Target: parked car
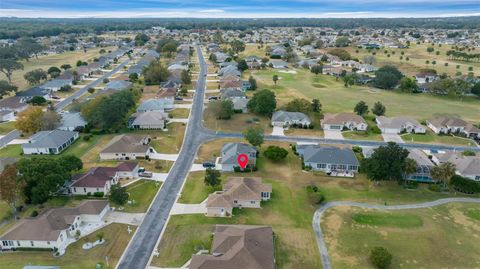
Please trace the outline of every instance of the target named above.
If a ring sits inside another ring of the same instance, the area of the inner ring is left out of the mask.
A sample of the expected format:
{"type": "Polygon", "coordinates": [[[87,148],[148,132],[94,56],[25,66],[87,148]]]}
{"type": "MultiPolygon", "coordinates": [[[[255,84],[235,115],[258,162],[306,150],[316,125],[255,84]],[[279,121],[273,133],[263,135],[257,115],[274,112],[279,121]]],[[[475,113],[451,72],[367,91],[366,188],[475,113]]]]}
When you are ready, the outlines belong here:
{"type": "Polygon", "coordinates": [[[210,161],[207,161],[205,162],[201,165],[205,168],[212,168],[216,167],[216,164],[214,162],[210,161]]]}
{"type": "Polygon", "coordinates": [[[143,172],[139,173],[140,176],[146,178],[151,178],[153,177],[153,173],[151,172],[143,172]]]}
{"type": "Polygon", "coordinates": [[[182,97],[175,97],[175,100],[180,101],[184,100],[183,99],[182,97]]]}
{"type": "Polygon", "coordinates": [[[216,96],[210,96],[212,97],[208,97],[208,99],[209,101],[218,100],[218,97],[216,96]]]}

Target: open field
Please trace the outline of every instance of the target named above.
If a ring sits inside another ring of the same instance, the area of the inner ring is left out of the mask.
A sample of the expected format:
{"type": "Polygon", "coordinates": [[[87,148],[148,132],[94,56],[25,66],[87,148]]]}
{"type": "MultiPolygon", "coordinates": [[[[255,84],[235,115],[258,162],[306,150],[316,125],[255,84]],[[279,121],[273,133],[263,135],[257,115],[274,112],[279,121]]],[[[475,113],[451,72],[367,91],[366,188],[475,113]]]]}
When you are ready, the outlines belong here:
{"type": "MultiPolygon", "coordinates": [[[[98,52],[103,48],[93,48],[84,53],[83,50],[71,51],[59,54],[42,56],[39,56],[38,59],[34,58],[31,59],[27,62],[22,60],[21,62],[24,66],[23,70],[14,71],[12,78],[12,83],[16,85],[20,90],[26,90],[29,86],[23,76],[26,73],[32,70],[40,68],[46,71],[49,67],[54,66],[60,67],[63,64],[70,64],[74,69],[78,60],[92,62],[94,58],[99,57],[101,54],[98,52]]],[[[5,75],[2,73],[0,73],[0,80],[6,79],[5,75]]],[[[106,51],[116,49],[113,47],[104,47],[106,51]]]]}
{"type": "MultiPolygon", "coordinates": [[[[52,252],[48,251],[34,251],[22,252],[24,251],[5,253],[1,253],[0,264],[0,268],[12,268],[10,269],[22,268],[26,265],[54,265],[69,269],[86,269],[95,268],[97,263],[101,263],[103,268],[114,268],[134,232],[129,235],[127,231],[127,225],[121,224],[111,224],[98,231],[81,239],[67,248],[66,254],[60,257],[53,257],[52,252]],[[106,241],[104,244],[97,246],[93,249],[89,250],[83,250],[82,245],[87,242],[92,242],[97,240],[96,235],[102,233],[106,241]],[[108,262],[109,266],[106,265],[106,256],[108,256],[108,262]]],[[[129,226],[134,231],[135,227],[129,226]]]]}
{"type": "Polygon", "coordinates": [[[215,116],[211,111],[207,108],[204,113],[204,124],[206,128],[213,130],[227,132],[242,132],[248,128],[254,126],[263,128],[265,134],[270,134],[273,129],[270,125],[270,119],[262,116],[258,116],[251,113],[237,113],[233,115],[231,119],[227,120],[217,120],[215,116]]]}
{"type": "MultiPolygon", "coordinates": [[[[321,268],[316,242],[311,227],[311,221],[316,205],[313,205],[305,188],[315,183],[328,201],[339,200],[350,200],[382,204],[388,204],[409,203],[436,199],[455,195],[432,192],[422,185],[414,190],[406,190],[394,182],[386,182],[376,185],[366,179],[363,174],[359,174],[353,179],[347,179],[328,177],[322,173],[308,172],[302,172],[300,160],[290,149],[286,161],[274,162],[265,159],[261,153],[257,163],[259,171],[247,174],[237,173],[223,173],[222,177],[224,181],[229,175],[242,176],[257,176],[262,177],[264,181],[272,184],[273,188],[272,199],[262,205],[262,209],[247,209],[235,210],[233,218],[209,218],[202,215],[188,215],[171,217],[159,247],[160,254],[158,258],[154,258],[153,265],[167,267],[183,265],[197,250],[210,248],[211,233],[214,224],[260,224],[271,225],[278,238],[276,249],[278,268],[321,268]]],[[[203,172],[191,173],[184,187],[180,201],[184,202],[197,203],[203,201],[212,190],[203,185],[203,172]]],[[[221,146],[225,143],[235,141],[231,138],[209,142],[201,147],[198,155],[199,159],[211,159],[212,155],[219,155],[221,146]]],[[[274,143],[287,149],[288,143],[274,143]]],[[[264,149],[273,143],[267,143],[260,148],[264,149]]]]}
{"type": "Polygon", "coordinates": [[[186,127],[184,123],[171,123],[167,125],[168,131],[165,132],[160,130],[156,131],[135,131],[135,133],[144,134],[150,134],[152,140],[150,145],[158,152],[161,153],[171,154],[179,152],[182,145],[186,127]]]}
{"type": "Polygon", "coordinates": [[[428,209],[422,209],[395,211],[376,211],[347,207],[339,207],[328,210],[322,220],[322,229],[324,230],[333,268],[372,268],[367,258],[369,250],[376,246],[382,246],[387,248],[393,256],[391,268],[478,268],[480,264],[480,247],[474,238],[480,237],[480,220],[473,217],[469,213],[478,211],[473,204],[450,204],[428,209]]]}
{"type": "MultiPolygon", "coordinates": [[[[162,183],[149,180],[140,180],[126,187],[126,189],[129,194],[128,200],[133,202],[127,204],[122,207],[126,208],[121,212],[136,213],[144,213],[148,208],[150,204],[160,187],[162,183]]],[[[116,206],[113,203],[112,206],[116,206]]]]}
{"type": "MultiPolygon", "coordinates": [[[[424,43],[418,44],[412,43],[409,49],[400,49],[388,48],[377,50],[373,50],[369,53],[367,49],[363,48],[351,47],[347,48],[353,58],[358,58],[359,60],[363,60],[363,56],[370,55],[375,51],[376,53],[375,57],[377,61],[376,66],[382,66],[387,64],[391,64],[396,66],[403,72],[410,76],[416,75],[421,68],[431,68],[436,69],[438,74],[446,73],[453,76],[458,71],[465,75],[469,73],[468,68],[473,67],[473,72],[476,76],[480,74],[480,62],[470,62],[451,60],[446,54],[447,51],[452,49],[450,45],[443,45],[440,47],[437,45],[433,45],[430,43],[424,43]],[[426,52],[428,47],[433,47],[434,51],[431,53],[426,52]],[[402,50],[404,52],[403,59],[400,59],[402,50]],[[432,65],[432,61],[436,61],[436,65],[432,65]],[[436,55],[437,51],[439,51],[440,55],[436,55]],[[427,59],[431,63],[426,64],[427,59]],[[444,66],[446,62],[449,66],[444,66]],[[408,56],[409,60],[405,61],[408,56]],[[457,70],[457,64],[459,67],[457,70]]],[[[474,51],[470,53],[476,53],[474,51]]]]}
{"type": "Polygon", "coordinates": [[[432,117],[444,115],[456,116],[468,121],[475,123],[480,122],[480,101],[476,98],[453,99],[448,97],[433,96],[428,94],[410,94],[393,91],[371,89],[366,87],[354,86],[346,88],[341,82],[337,81],[332,76],[320,75],[315,75],[304,69],[296,69],[297,74],[290,74],[269,69],[265,70],[253,71],[252,73],[259,83],[259,89],[266,88],[270,89],[276,93],[278,106],[280,106],[293,98],[305,98],[309,100],[314,98],[318,98],[322,104],[322,112],[352,112],[355,104],[362,100],[372,107],[375,102],[380,101],[386,106],[386,116],[411,116],[419,120],[428,119],[432,117]],[[275,74],[279,76],[276,88],[271,77],[275,74]]]}
{"type": "Polygon", "coordinates": [[[265,46],[259,48],[259,44],[249,43],[251,44],[246,44],[245,49],[244,51],[240,53],[240,56],[244,58],[247,57],[252,56],[256,56],[260,58],[266,57],[265,56],[265,51],[266,45],[263,45],[265,46]]]}

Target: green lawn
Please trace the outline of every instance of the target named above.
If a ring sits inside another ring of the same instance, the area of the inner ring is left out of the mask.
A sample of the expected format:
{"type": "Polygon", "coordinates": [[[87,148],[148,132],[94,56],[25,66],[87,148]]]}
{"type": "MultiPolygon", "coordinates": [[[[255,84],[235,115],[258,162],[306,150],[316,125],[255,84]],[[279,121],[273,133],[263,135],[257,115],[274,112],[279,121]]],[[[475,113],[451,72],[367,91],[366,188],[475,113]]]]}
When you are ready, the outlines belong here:
{"type": "MultiPolygon", "coordinates": [[[[293,98],[305,98],[309,100],[316,98],[320,99],[323,112],[352,112],[355,104],[362,100],[372,107],[375,102],[380,101],[386,106],[386,116],[410,116],[419,120],[423,120],[442,115],[456,116],[475,123],[479,121],[480,109],[480,101],[475,98],[454,99],[449,97],[444,97],[434,96],[427,94],[410,94],[393,91],[381,90],[374,90],[366,87],[354,86],[348,88],[344,87],[342,82],[336,81],[334,77],[323,75],[315,75],[304,69],[295,69],[298,74],[289,74],[269,69],[265,70],[252,71],[253,76],[256,78],[260,88],[267,88],[273,90],[276,94],[277,98],[277,102],[281,105],[289,101],[293,98]],[[279,76],[276,88],[271,77],[275,74],[279,76]]],[[[245,76],[248,76],[250,72],[246,72],[245,76]]]]}
{"type": "Polygon", "coordinates": [[[15,144],[17,145],[8,145],[1,149],[0,150],[0,157],[20,157],[22,153],[22,149],[20,144],[15,144]]]}
{"type": "Polygon", "coordinates": [[[87,141],[83,139],[86,135],[81,135],[77,141],[76,141],[64,151],[59,155],[73,155],[79,158],[81,158],[90,150],[94,147],[96,146],[100,146],[102,145],[97,145],[98,141],[103,137],[100,135],[94,135],[87,141]]]}
{"type": "Polygon", "coordinates": [[[250,127],[259,127],[263,129],[265,134],[270,134],[273,129],[270,125],[271,122],[269,118],[255,115],[251,113],[243,113],[235,114],[228,120],[217,120],[214,114],[207,108],[204,113],[204,124],[206,128],[213,130],[221,131],[226,132],[242,132],[250,127]]]}
{"type": "Polygon", "coordinates": [[[6,219],[10,217],[12,212],[11,208],[8,204],[7,202],[0,200],[0,222],[1,222],[6,219]]]}
{"type": "Polygon", "coordinates": [[[367,257],[371,248],[378,246],[386,247],[393,256],[391,268],[478,268],[480,264],[480,246],[475,238],[480,237],[480,220],[471,218],[465,212],[475,209],[473,204],[450,204],[428,209],[416,209],[386,212],[382,211],[363,210],[358,208],[344,207],[329,209],[322,218],[321,224],[323,229],[333,268],[372,268],[367,257]],[[359,215],[363,221],[358,222],[359,215]]]}
{"type": "Polygon", "coordinates": [[[382,138],[381,134],[376,134],[371,132],[359,131],[344,131],[346,132],[342,132],[342,134],[345,139],[358,140],[368,140],[383,141],[383,136],[382,138]]]}
{"type": "Polygon", "coordinates": [[[185,108],[177,108],[168,113],[170,117],[175,118],[188,118],[189,116],[190,110],[185,108]]]}
{"type": "Polygon", "coordinates": [[[454,136],[450,135],[437,135],[428,131],[427,134],[407,134],[401,135],[402,139],[406,142],[428,143],[437,144],[444,144],[464,146],[475,146],[475,144],[472,140],[454,136]]]}
{"type": "MultiPolygon", "coordinates": [[[[67,248],[66,254],[60,257],[53,257],[52,252],[48,251],[35,251],[2,253],[0,260],[0,268],[20,269],[27,265],[54,265],[59,266],[63,269],[88,269],[95,268],[97,263],[101,263],[103,268],[115,268],[115,267],[134,232],[128,234],[127,229],[127,225],[123,224],[111,224],[98,231],[81,239],[67,248]],[[102,233],[106,242],[90,250],[83,250],[82,245],[87,242],[92,242],[96,240],[96,234],[102,233]],[[106,264],[106,256],[108,256],[109,267],[106,264]]],[[[134,231],[136,227],[129,226],[134,231]]]]}
{"type": "Polygon", "coordinates": [[[11,121],[10,122],[6,122],[0,123],[0,135],[3,135],[8,133],[15,129],[15,122],[11,121]]]}
{"type": "Polygon", "coordinates": [[[123,207],[125,208],[124,212],[133,213],[142,213],[146,212],[150,204],[160,187],[162,183],[149,180],[140,180],[126,187],[129,194],[129,201],[132,201],[132,203],[128,203],[123,207]]]}
{"type": "Polygon", "coordinates": [[[201,203],[203,201],[207,198],[209,194],[217,190],[221,190],[221,187],[216,188],[208,187],[204,184],[204,180],[205,172],[200,171],[198,172],[191,172],[188,177],[186,182],[182,190],[182,192],[178,202],[180,203],[193,204],[201,203]]]}

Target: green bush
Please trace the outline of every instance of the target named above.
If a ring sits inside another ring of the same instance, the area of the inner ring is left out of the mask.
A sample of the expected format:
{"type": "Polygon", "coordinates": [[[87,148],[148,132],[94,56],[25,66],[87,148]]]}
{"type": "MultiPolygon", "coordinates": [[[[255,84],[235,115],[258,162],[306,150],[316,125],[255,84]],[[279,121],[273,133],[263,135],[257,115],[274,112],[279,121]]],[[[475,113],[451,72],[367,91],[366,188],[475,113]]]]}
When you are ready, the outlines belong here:
{"type": "Polygon", "coordinates": [[[480,191],[480,182],[459,176],[460,175],[456,175],[451,178],[450,184],[456,189],[456,190],[461,192],[470,194],[479,193],[480,191]]]}
{"type": "Polygon", "coordinates": [[[31,212],[30,216],[33,217],[39,216],[37,215],[39,214],[37,210],[35,210],[31,212]]]}
{"type": "Polygon", "coordinates": [[[94,192],[93,195],[95,197],[100,197],[98,198],[104,197],[104,192],[94,192]]]}
{"type": "Polygon", "coordinates": [[[392,256],[386,248],[382,247],[374,247],[370,252],[369,258],[374,267],[380,269],[384,269],[388,268],[391,264],[392,258],[392,256]]]}

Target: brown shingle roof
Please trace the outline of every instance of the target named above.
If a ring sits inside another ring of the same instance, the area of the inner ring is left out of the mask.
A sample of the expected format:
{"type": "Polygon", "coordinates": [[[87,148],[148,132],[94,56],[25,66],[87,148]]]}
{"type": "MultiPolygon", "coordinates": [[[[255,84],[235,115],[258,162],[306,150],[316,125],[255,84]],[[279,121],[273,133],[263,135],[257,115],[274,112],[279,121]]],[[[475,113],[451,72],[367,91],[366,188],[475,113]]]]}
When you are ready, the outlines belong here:
{"type": "Polygon", "coordinates": [[[214,193],[210,195],[207,200],[207,207],[233,207],[233,200],[262,200],[261,193],[264,192],[271,192],[272,188],[271,184],[263,184],[261,178],[257,177],[248,178],[240,177],[230,177],[223,187],[223,191],[214,193]]]}
{"type": "Polygon", "coordinates": [[[193,255],[189,268],[192,269],[275,269],[273,238],[273,232],[271,227],[263,226],[231,225],[215,225],[214,237],[212,245],[211,255],[193,255]]]}
{"type": "Polygon", "coordinates": [[[366,124],[365,120],[360,116],[354,113],[339,113],[335,114],[331,113],[326,113],[322,122],[324,124],[343,124],[347,122],[353,122],[357,124],[364,123],[366,124]]]}
{"type": "Polygon", "coordinates": [[[101,153],[122,153],[126,152],[131,153],[146,153],[149,148],[149,146],[143,142],[149,139],[147,136],[133,135],[120,135],[113,138],[101,153]]]}

